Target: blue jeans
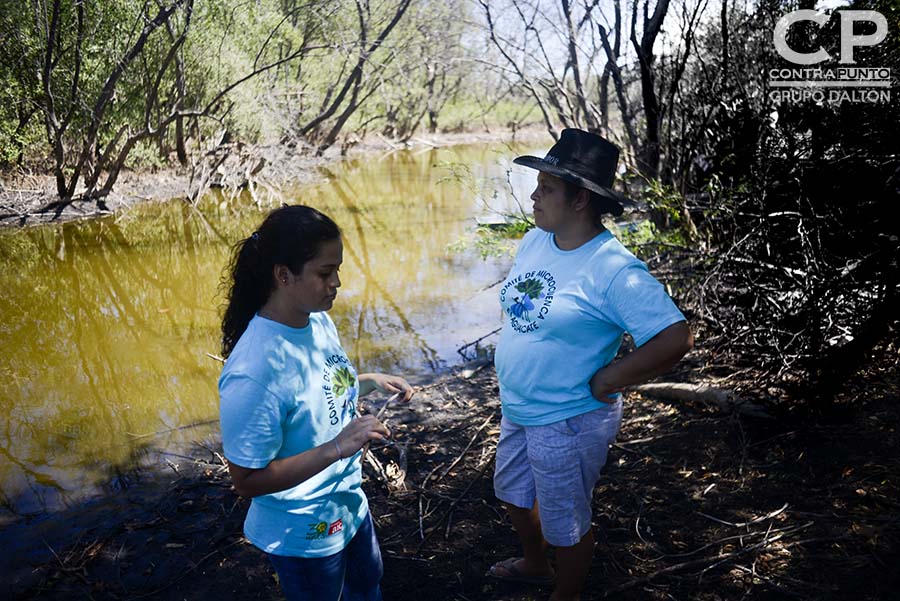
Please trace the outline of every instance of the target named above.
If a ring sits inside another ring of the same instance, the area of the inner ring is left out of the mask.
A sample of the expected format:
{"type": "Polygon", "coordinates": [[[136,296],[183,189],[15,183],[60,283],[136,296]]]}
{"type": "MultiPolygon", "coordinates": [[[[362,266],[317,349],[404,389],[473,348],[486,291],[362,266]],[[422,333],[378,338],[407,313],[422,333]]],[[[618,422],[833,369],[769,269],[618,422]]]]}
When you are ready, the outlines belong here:
{"type": "Polygon", "coordinates": [[[269,554],[269,558],[275,569],[287,601],[382,601],[380,582],[383,572],[382,560],[371,516],[367,516],[347,547],[334,555],[318,558],[290,557],[269,554]]]}

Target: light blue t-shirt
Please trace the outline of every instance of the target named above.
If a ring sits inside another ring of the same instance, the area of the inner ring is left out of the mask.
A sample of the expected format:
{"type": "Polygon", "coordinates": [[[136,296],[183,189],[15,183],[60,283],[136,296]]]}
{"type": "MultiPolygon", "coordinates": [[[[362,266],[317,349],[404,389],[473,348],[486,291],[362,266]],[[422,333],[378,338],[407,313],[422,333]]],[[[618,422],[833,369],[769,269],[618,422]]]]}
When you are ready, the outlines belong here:
{"type": "MultiPolygon", "coordinates": [[[[358,392],[357,374],[342,348],[333,322],[325,312],[311,313],[309,324],[303,328],[293,328],[256,315],[235,346],[225,365],[219,380],[221,430],[225,457],[236,465],[253,469],[263,468],[274,459],[292,456],[331,441],[355,415],[358,392]]],[[[339,552],[349,543],[368,511],[368,502],[361,488],[361,468],[358,454],[336,462],[306,481],[290,489],[254,498],[244,524],[244,534],[257,547],[276,556],[323,557],[339,552]]]]}
{"type": "Polygon", "coordinates": [[[668,326],[685,319],[661,285],[647,270],[646,266],[606,230],[575,250],[565,251],[558,247],[552,234],[536,228],[527,233],[521,243],[513,265],[499,292],[504,321],[495,356],[503,415],[514,423],[526,426],[545,425],[608,406],[593,398],[588,382],[594,373],[613,360],[620,346],[624,332],[628,332],[639,347],[668,326]]]}

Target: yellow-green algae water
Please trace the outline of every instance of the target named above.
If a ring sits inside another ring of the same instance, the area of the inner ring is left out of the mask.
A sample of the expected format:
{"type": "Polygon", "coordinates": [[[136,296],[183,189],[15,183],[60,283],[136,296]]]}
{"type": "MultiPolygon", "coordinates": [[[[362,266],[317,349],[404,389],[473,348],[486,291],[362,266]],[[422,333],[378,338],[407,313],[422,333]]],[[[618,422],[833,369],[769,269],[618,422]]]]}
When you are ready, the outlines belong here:
{"type": "MultiPolygon", "coordinates": [[[[207,354],[219,354],[220,282],[232,243],[251,233],[272,206],[261,206],[248,194],[232,199],[211,193],[195,207],[181,201],[144,204],[111,218],[0,232],[0,404],[4,417],[0,434],[0,496],[3,520],[71,505],[93,494],[127,485],[131,471],[140,464],[177,468],[188,441],[210,445],[217,432],[217,379],[222,365],[207,354]]],[[[339,164],[320,171],[320,183],[282,192],[285,202],[310,204],[332,216],[344,231],[343,284],[332,312],[346,350],[359,369],[419,376],[444,370],[461,360],[455,349],[500,325],[494,289],[483,290],[504,275],[511,259],[482,260],[473,251],[453,252],[447,248],[471,232],[476,219],[490,215],[486,208],[516,207],[506,183],[510,160],[518,152],[508,147],[460,147],[419,152],[399,152],[339,164]]],[[[515,167],[510,178],[519,201],[525,205],[534,174],[515,167]]]]}

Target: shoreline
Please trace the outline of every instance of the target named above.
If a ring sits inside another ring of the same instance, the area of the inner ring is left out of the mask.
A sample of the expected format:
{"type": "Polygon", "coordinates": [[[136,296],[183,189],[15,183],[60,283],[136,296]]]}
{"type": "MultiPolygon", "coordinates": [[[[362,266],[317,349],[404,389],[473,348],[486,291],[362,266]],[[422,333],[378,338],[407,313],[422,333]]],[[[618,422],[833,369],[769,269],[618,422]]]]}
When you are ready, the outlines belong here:
{"type": "MultiPolygon", "coordinates": [[[[138,466],[114,482],[98,487],[98,492],[67,507],[19,516],[0,524],[0,543],[7,551],[0,559],[0,572],[6,575],[14,598],[36,596],[46,584],[54,581],[56,571],[69,578],[94,545],[108,546],[109,541],[130,537],[133,544],[144,547],[140,554],[150,566],[135,574],[129,574],[127,580],[145,580],[138,585],[143,594],[155,595],[180,580],[183,575],[172,564],[154,574],[167,556],[185,556],[202,544],[209,544],[213,551],[227,538],[227,547],[237,545],[245,569],[269,569],[264,558],[242,535],[242,522],[250,501],[234,491],[222,453],[220,436],[217,432],[174,449],[169,448],[161,441],[149,447],[149,453],[172,457],[166,463],[138,466]],[[206,522],[211,531],[198,531],[195,522],[206,522]],[[192,543],[180,543],[183,532],[191,537],[192,543]],[[218,517],[224,522],[214,526],[218,517]]],[[[459,365],[443,373],[417,375],[410,379],[418,391],[411,404],[389,406],[385,418],[397,438],[403,438],[421,427],[454,425],[472,405],[470,391],[475,390],[486,396],[497,384],[491,367],[472,361],[474,369],[459,365]]],[[[364,483],[367,490],[384,484],[384,472],[375,472],[367,465],[364,483]]],[[[492,398],[477,409],[485,414],[499,412],[499,399],[492,398]]],[[[376,397],[365,404],[372,413],[386,399],[376,397]]],[[[281,590],[270,584],[267,588],[276,599],[281,590]]],[[[379,453],[390,453],[390,449],[381,449],[379,453]]]]}
{"type": "Polygon", "coordinates": [[[123,171],[113,192],[102,201],[106,208],[99,208],[96,201],[75,201],[58,210],[41,210],[57,200],[52,175],[24,173],[11,170],[0,172],[0,229],[14,229],[111,216],[141,203],[187,199],[198,191],[192,176],[209,178],[213,183],[204,187],[203,193],[216,188],[240,194],[249,185],[271,191],[314,182],[319,167],[382,153],[473,144],[509,144],[550,139],[544,128],[531,127],[513,132],[506,130],[496,133],[482,131],[414,135],[408,142],[398,142],[379,135],[372,135],[343,149],[333,145],[321,156],[315,156],[313,147],[298,146],[292,147],[283,144],[257,145],[233,144],[218,148],[227,150],[223,162],[228,168],[213,171],[176,166],[160,168],[150,167],[123,171]]]}
{"type": "MultiPolygon", "coordinates": [[[[146,442],[136,447],[130,461],[126,463],[105,465],[111,469],[106,477],[94,479],[77,489],[66,489],[66,500],[43,501],[40,510],[18,511],[7,505],[0,507],[0,541],[4,530],[28,524],[38,524],[62,515],[79,512],[110,496],[114,492],[149,486],[161,479],[173,476],[180,478],[199,476],[198,468],[221,460],[215,453],[222,453],[218,414],[208,419],[144,435],[146,442]]],[[[438,371],[405,374],[407,381],[418,390],[427,390],[445,381],[459,377],[465,380],[493,364],[476,359],[452,364],[438,371]]],[[[384,399],[364,399],[362,405],[367,407],[384,399]]]]}
{"type": "MultiPolygon", "coordinates": [[[[284,147],[269,147],[270,154],[280,154],[281,162],[268,162],[267,167],[274,173],[265,179],[270,186],[278,175],[277,183],[286,187],[316,181],[321,167],[339,163],[345,160],[368,160],[398,152],[473,144],[501,144],[513,142],[508,131],[498,135],[485,132],[469,132],[461,134],[441,134],[429,137],[416,136],[407,144],[400,144],[379,136],[359,144],[342,157],[337,150],[317,158],[300,150],[286,153],[284,147]]],[[[0,218],[0,229],[11,235],[28,228],[102,218],[119,215],[138,205],[153,203],[185,202],[186,174],[174,168],[159,171],[123,173],[121,190],[108,200],[110,211],[98,211],[94,202],[74,203],[71,210],[54,219],[50,213],[29,220],[23,225],[14,218],[0,218]]],[[[21,522],[32,523],[91,504],[119,487],[169,473],[170,469],[160,451],[173,450],[161,439],[152,441],[142,459],[122,468],[118,475],[96,481],[66,501],[52,500],[36,509],[20,512],[11,506],[0,509],[0,530],[21,522]]],[[[408,379],[416,385],[427,386],[465,367],[463,359],[439,371],[410,374],[408,379]]],[[[186,451],[199,443],[211,444],[203,435],[179,441],[176,452],[186,451]]],[[[517,134],[515,142],[526,142],[546,137],[546,132],[531,130],[517,134]]],[[[0,203],[8,207],[11,192],[0,178],[0,203]]],[[[44,196],[34,196],[28,202],[35,203],[52,201],[52,194],[45,192],[44,196]]],[[[51,176],[42,176],[45,187],[52,184],[51,176]]],[[[234,189],[235,194],[241,193],[241,189],[234,189]]]]}

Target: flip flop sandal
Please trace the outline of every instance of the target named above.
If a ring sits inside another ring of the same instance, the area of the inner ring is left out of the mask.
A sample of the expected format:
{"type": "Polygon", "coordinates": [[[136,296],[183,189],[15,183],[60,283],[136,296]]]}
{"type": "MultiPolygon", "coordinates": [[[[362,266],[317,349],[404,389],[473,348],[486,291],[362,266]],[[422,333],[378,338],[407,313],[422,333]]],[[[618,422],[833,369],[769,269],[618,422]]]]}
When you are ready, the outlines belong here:
{"type": "Polygon", "coordinates": [[[515,567],[515,562],[522,558],[513,557],[494,564],[485,575],[501,581],[508,582],[535,585],[552,585],[555,581],[555,574],[547,576],[530,576],[525,574],[515,567]]]}

